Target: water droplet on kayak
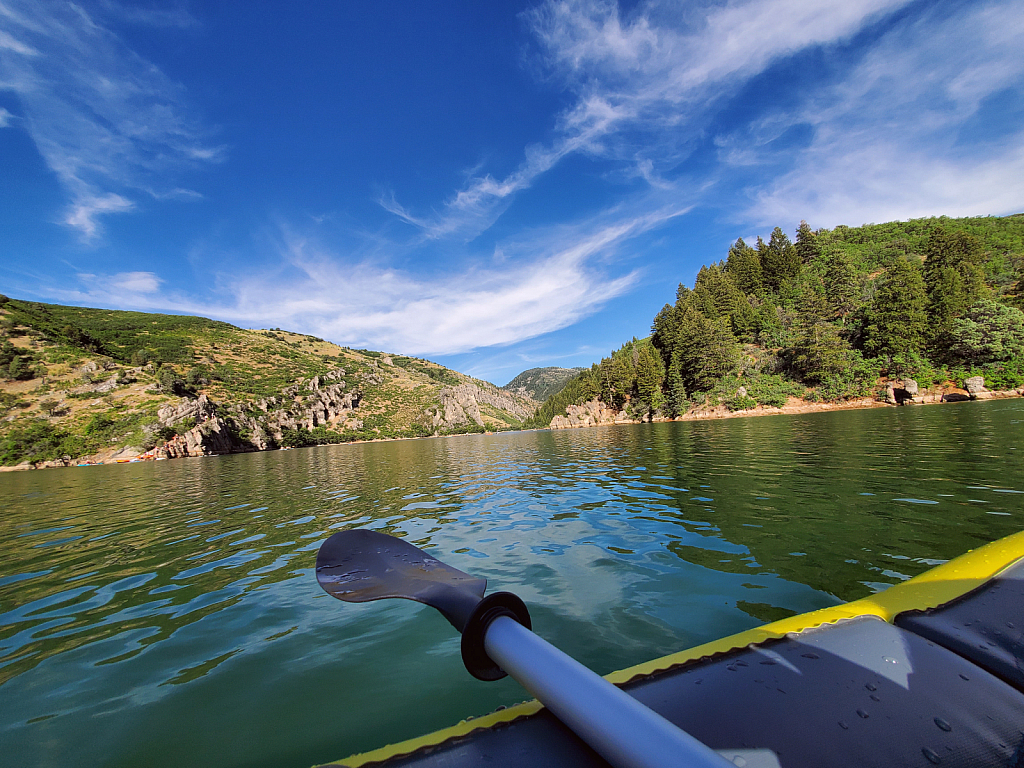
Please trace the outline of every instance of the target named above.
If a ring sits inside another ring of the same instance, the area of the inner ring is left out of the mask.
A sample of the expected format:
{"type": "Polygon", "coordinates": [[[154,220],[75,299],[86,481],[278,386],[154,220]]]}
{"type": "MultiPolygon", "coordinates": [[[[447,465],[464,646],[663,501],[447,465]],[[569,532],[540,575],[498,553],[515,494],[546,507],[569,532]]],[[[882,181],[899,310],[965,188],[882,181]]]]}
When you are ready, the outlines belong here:
{"type": "Polygon", "coordinates": [[[840,720],[839,722],[838,720],[838,725],[843,729],[848,731],[849,727],[845,722],[840,720]]]}
{"type": "Polygon", "coordinates": [[[809,653],[805,653],[801,654],[802,657],[814,660],[816,660],[820,658],[818,655],[812,652],[807,652],[809,653]]]}
{"type": "Polygon", "coordinates": [[[732,758],[732,762],[739,768],[744,768],[747,764],[746,760],[742,756],[737,755],[732,758]]]}
{"type": "Polygon", "coordinates": [[[876,702],[880,702],[880,698],[876,695],[872,694],[871,696],[870,694],[870,699],[876,702]]]}
{"type": "Polygon", "coordinates": [[[863,719],[867,719],[869,718],[869,714],[865,711],[861,709],[857,709],[859,710],[856,710],[857,715],[863,719]]]}
{"type": "Polygon", "coordinates": [[[970,678],[962,673],[959,674],[959,675],[963,680],[968,681],[969,681],[970,678]]]}
{"type": "Polygon", "coordinates": [[[937,765],[941,763],[941,759],[939,757],[935,752],[925,746],[922,750],[923,755],[933,764],[937,765]]]}
{"type": "Polygon", "coordinates": [[[953,729],[950,724],[941,718],[936,717],[934,720],[935,724],[943,731],[949,732],[953,729]]]}
{"type": "Polygon", "coordinates": [[[898,666],[899,662],[898,660],[891,657],[884,657],[884,661],[898,666]]]}
{"type": "Polygon", "coordinates": [[[1011,622],[1006,622],[1006,627],[1010,629],[1014,629],[1015,627],[1013,623],[1011,622]]]}
{"type": "Polygon", "coordinates": [[[871,683],[867,683],[865,686],[868,690],[873,692],[877,690],[877,686],[871,683]]]}

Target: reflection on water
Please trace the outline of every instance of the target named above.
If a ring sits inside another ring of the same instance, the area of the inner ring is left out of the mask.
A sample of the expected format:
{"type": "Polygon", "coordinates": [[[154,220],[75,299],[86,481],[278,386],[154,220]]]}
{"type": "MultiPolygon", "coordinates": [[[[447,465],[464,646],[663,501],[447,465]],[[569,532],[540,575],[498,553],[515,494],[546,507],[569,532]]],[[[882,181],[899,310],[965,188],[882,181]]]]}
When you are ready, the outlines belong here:
{"type": "Polygon", "coordinates": [[[462,570],[489,578],[491,588],[514,590],[529,603],[538,632],[603,673],[775,619],[863,596],[1021,527],[1024,501],[1021,443],[1024,401],[1007,401],[951,406],[365,444],[138,465],[0,475],[4,512],[0,524],[0,736],[11,765],[309,765],[421,733],[523,698],[514,681],[480,684],[461,669],[457,639],[441,616],[406,600],[344,606],[320,592],[313,575],[315,551],[334,528],[366,526],[406,538],[462,570]]]}

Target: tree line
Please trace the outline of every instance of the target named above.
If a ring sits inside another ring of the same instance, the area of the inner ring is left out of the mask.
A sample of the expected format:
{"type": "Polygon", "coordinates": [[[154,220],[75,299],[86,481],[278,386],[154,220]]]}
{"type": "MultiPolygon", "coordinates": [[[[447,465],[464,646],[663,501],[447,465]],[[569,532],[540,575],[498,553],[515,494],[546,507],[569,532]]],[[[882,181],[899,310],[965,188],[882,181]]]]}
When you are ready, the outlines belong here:
{"type": "Polygon", "coordinates": [[[814,230],[802,221],[792,240],[778,227],[752,247],[741,238],[733,243],[724,259],[701,267],[691,288],[680,283],[674,300],[654,317],[649,338],[633,340],[574,379],[540,409],[532,424],[543,427],[568,405],[596,397],[641,419],[656,414],[679,416],[695,406],[723,403],[737,410],[759,404],[780,404],[794,393],[817,401],[836,401],[872,395],[880,377],[917,379],[923,387],[980,372],[994,385],[1024,386],[1024,215],[1003,218],[939,219],[814,230]]]}

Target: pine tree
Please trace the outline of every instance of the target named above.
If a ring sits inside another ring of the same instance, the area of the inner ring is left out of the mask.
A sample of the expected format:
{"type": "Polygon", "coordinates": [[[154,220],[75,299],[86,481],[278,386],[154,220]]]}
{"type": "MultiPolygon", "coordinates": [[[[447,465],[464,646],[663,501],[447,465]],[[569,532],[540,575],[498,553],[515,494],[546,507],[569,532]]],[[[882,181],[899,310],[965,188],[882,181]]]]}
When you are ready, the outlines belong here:
{"type": "Polygon", "coordinates": [[[843,251],[837,248],[829,253],[826,260],[825,293],[829,306],[832,318],[845,318],[856,306],[857,283],[855,270],[843,251]]]}
{"type": "Polygon", "coordinates": [[[898,259],[886,271],[884,281],[876,293],[868,317],[866,347],[874,356],[886,356],[890,359],[906,357],[912,353],[920,351],[925,339],[927,318],[924,311],[927,298],[920,270],[915,264],[903,259],[898,259]]]}
{"type": "Polygon", "coordinates": [[[817,279],[807,281],[803,288],[798,324],[798,338],[792,352],[794,365],[807,383],[812,385],[821,384],[827,377],[841,374],[847,364],[849,345],[840,335],[839,330],[829,321],[832,312],[825,294],[825,286],[817,279]]]}
{"type": "Polygon", "coordinates": [[[721,265],[703,266],[697,276],[692,294],[694,305],[709,319],[727,318],[734,334],[740,337],[748,337],[754,325],[754,312],[747,298],[727,275],[721,265]]]}
{"type": "Polygon", "coordinates": [[[773,231],[769,242],[766,246],[762,240],[758,238],[758,252],[762,269],[763,282],[768,289],[777,292],[785,285],[792,281],[800,272],[801,264],[799,255],[789,239],[780,228],[776,227],[773,231]]]}
{"type": "Polygon", "coordinates": [[[954,321],[951,331],[950,351],[958,359],[976,365],[1008,360],[1024,355],[1024,311],[984,298],[970,307],[963,317],[954,321]]]}
{"type": "Polygon", "coordinates": [[[811,229],[806,221],[801,221],[797,231],[795,249],[802,265],[808,265],[818,258],[822,252],[816,235],[811,229]]]}
{"type": "Polygon", "coordinates": [[[641,343],[637,352],[636,373],[637,409],[649,414],[660,410],[664,404],[664,398],[662,394],[662,385],[664,381],[664,368],[660,357],[649,343],[641,343]]]}
{"type": "Polygon", "coordinates": [[[738,346],[725,319],[711,320],[690,304],[682,309],[673,357],[673,363],[678,369],[680,379],[687,393],[704,392],[710,390],[715,382],[731,370],[737,363],[739,356],[738,346]]]}
{"type": "Polygon", "coordinates": [[[727,275],[740,291],[747,295],[760,295],[764,290],[761,264],[757,251],[749,246],[741,238],[730,248],[726,262],[725,269],[727,275]]]}
{"type": "Polygon", "coordinates": [[[936,355],[942,358],[948,354],[954,320],[960,317],[985,294],[983,262],[984,254],[978,241],[966,232],[948,232],[942,227],[936,227],[929,238],[923,272],[928,298],[927,312],[930,324],[930,340],[936,355]]]}
{"type": "Polygon", "coordinates": [[[675,339],[677,323],[675,307],[667,303],[655,317],[652,326],[651,343],[660,354],[664,365],[668,366],[670,361],[675,339]]]}

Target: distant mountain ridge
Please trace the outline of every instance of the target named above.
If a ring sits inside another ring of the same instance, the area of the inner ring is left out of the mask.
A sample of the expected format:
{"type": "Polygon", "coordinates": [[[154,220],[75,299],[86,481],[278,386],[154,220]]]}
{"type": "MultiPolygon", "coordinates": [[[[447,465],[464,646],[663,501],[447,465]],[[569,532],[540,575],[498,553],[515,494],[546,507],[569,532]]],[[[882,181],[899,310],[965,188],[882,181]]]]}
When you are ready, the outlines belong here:
{"type": "Polygon", "coordinates": [[[140,454],[169,458],[354,441],[518,429],[540,403],[421,358],[342,347],[315,337],[276,329],[247,330],[206,318],[74,307],[23,301],[0,295],[0,465],[51,466],[77,463],[85,457],[95,460],[127,460],[140,454]]]}
{"type": "Polygon", "coordinates": [[[526,370],[519,374],[507,384],[500,388],[506,391],[525,396],[537,401],[542,402],[552,395],[561,390],[570,379],[583,370],[583,368],[539,367],[526,370]]]}

